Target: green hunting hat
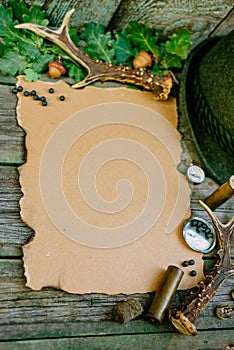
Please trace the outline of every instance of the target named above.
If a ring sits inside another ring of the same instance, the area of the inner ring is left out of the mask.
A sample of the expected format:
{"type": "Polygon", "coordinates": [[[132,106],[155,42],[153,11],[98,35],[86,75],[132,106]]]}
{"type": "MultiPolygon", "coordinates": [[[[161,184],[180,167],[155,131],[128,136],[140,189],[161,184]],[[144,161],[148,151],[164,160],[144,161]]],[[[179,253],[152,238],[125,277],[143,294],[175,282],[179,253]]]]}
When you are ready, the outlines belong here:
{"type": "Polygon", "coordinates": [[[230,176],[234,174],[234,30],[226,36],[211,38],[203,42],[192,50],[186,62],[182,73],[178,103],[178,110],[180,118],[188,125],[190,135],[206,175],[210,176],[220,184],[224,183],[230,176]]]}

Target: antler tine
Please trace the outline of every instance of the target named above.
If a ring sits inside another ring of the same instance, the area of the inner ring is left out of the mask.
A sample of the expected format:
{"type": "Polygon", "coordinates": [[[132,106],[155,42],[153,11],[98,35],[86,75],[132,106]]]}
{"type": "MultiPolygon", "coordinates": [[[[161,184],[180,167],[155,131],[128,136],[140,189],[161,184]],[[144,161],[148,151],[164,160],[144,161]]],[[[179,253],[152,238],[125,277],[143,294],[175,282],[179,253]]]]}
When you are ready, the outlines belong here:
{"type": "Polygon", "coordinates": [[[218,219],[212,212],[210,208],[203,202],[199,200],[200,205],[206,210],[210,217],[215,227],[220,249],[218,252],[219,255],[226,255],[226,258],[228,258],[227,254],[226,254],[226,250],[230,249],[230,245],[229,242],[231,238],[233,232],[234,226],[234,217],[226,224],[222,224],[218,219]]]}
{"type": "Polygon", "coordinates": [[[212,221],[215,226],[215,227],[220,226],[230,226],[230,227],[234,225],[234,215],[233,218],[226,224],[222,224],[218,219],[212,212],[212,211],[203,201],[199,200],[199,204],[206,210],[212,221]]]}
{"type": "Polygon", "coordinates": [[[60,47],[72,57],[76,61],[80,64],[90,73],[89,62],[91,59],[76,47],[73,43],[70,37],[69,32],[69,27],[70,19],[75,10],[71,9],[65,16],[61,25],[58,29],[54,30],[48,27],[38,25],[34,23],[24,23],[16,25],[15,27],[21,29],[25,29],[29,30],[42,37],[54,43],[60,47]]]}
{"type": "Polygon", "coordinates": [[[234,275],[234,265],[231,260],[230,253],[231,238],[234,228],[234,217],[226,224],[222,224],[215,216],[207,205],[201,201],[199,201],[202,206],[207,212],[211,218],[215,227],[218,239],[219,239],[219,249],[217,253],[217,261],[211,272],[207,275],[205,277],[204,281],[199,282],[191,296],[180,309],[169,309],[169,317],[173,325],[182,333],[186,335],[195,335],[198,333],[193,323],[199,315],[200,313],[206,306],[210,300],[216,293],[218,289],[226,279],[234,275]]]}
{"type": "Polygon", "coordinates": [[[143,69],[132,69],[123,65],[117,66],[113,66],[112,64],[108,64],[92,59],[73,44],[69,34],[69,26],[71,15],[75,12],[72,8],[65,16],[61,26],[55,30],[50,29],[50,28],[31,23],[25,23],[14,26],[17,28],[27,29],[51,41],[60,47],[87,70],[88,73],[85,79],[73,85],[72,88],[81,88],[98,80],[105,81],[110,80],[122,83],[128,83],[140,86],[148,90],[153,91],[156,96],[156,99],[163,100],[167,99],[172,87],[172,78],[170,74],[163,76],[155,75],[143,69]]]}

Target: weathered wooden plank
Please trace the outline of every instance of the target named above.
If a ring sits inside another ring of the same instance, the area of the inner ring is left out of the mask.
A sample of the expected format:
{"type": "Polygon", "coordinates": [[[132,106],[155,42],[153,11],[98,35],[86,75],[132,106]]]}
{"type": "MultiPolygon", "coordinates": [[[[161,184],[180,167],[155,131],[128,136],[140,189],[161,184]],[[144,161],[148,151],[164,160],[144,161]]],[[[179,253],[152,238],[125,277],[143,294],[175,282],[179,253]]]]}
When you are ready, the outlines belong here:
{"type": "Polygon", "coordinates": [[[8,212],[6,213],[13,212],[18,212],[19,210],[19,201],[22,196],[22,195],[19,184],[19,179],[18,181],[19,176],[18,171],[16,167],[4,166],[0,166],[0,185],[1,183],[0,192],[0,211],[1,213],[8,212]]]}
{"type": "MultiPolygon", "coordinates": [[[[97,23],[101,23],[106,26],[110,21],[113,15],[120,4],[121,0],[102,0],[101,2],[98,0],[92,0],[92,2],[89,0],[78,0],[80,1],[72,0],[36,0],[38,1],[30,0],[24,1],[29,5],[35,3],[41,6],[46,10],[51,26],[56,26],[60,25],[65,14],[70,9],[74,8],[76,11],[71,20],[71,25],[76,26],[81,26],[85,23],[91,21],[97,23]]],[[[9,0],[1,0],[0,3],[3,3],[5,5],[9,4],[9,0]]]]}
{"type": "Polygon", "coordinates": [[[26,244],[34,235],[34,231],[27,226],[21,219],[19,213],[15,214],[9,213],[0,214],[0,257],[22,257],[22,246],[26,244]]]}
{"type": "Polygon", "coordinates": [[[88,0],[80,0],[82,1],[70,0],[66,1],[60,0],[47,0],[44,4],[44,8],[46,9],[51,26],[56,26],[60,25],[65,14],[69,10],[73,8],[76,10],[71,20],[71,26],[76,27],[80,27],[85,23],[90,21],[103,24],[105,26],[107,26],[116,10],[121,2],[121,0],[104,0],[100,2],[99,0],[94,0],[91,2],[88,0]]]}
{"type": "MultiPolygon", "coordinates": [[[[33,291],[25,287],[25,282],[23,276],[23,269],[21,260],[0,260],[0,283],[1,287],[0,292],[0,339],[4,340],[17,339],[30,339],[33,333],[33,338],[56,337],[62,335],[65,337],[85,335],[102,334],[118,334],[153,332],[169,332],[174,329],[167,320],[163,325],[158,326],[152,325],[142,319],[141,321],[130,322],[128,326],[118,325],[113,321],[112,310],[117,303],[126,299],[125,295],[86,294],[82,295],[74,295],[50,288],[46,288],[41,291],[33,291]],[[74,324],[69,328],[62,326],[68,323],[74,324]],[[85,321],[90,322],[90,326],[85,326],[85,321]],[[50,324],[50,327],[45,328],[45,324],[50,324]]],[[[196,321],[196,325],[199,330],[218,329],[224,328],[229,329],[233,328],[233,319],[222,321],[214,315],[214,309],[216,305],[225,302],[232,303],[230,293],[233,288],[234,277],[226,281],[196,321]]],[[[146,311],[152,301],[153,293],[147,293],[134,295],[142,304],[146,311]]],[[[182,291],[177,293],[172,303],[172,307],[178,305],[182,302],[185,292],[182,291]]]]}
{"type": "Polygon", "coordinates": [[[158,334],[142,334],[111,336],[63,338],[57,339],[37,340],[6,342],[0,343],[0,349],[5,350],[41,350],[54,350],[52,349],[61,350],[67,349],[78,350],[105,350],[120,350],[129,350],[133,349],[146,350],[158,349],[163,350],[198,350],[220,350],[231,349],[233,342],[233,330],[217,330],[214,337],[214,334],[208,331],[203,331],[196,337],[187,337],[176,333],[158,334]]]}
{"type": "Polygon", "coordinates": [[[131,0],[123,0],[111,21],[109,28],[125,27],[129,21],[134,20],[142,21],[158,29],[164,36],[168,37],[174,32],[184,27],[188,28],[192,35],[192,41],[196,44],[203,38],[207,36],[230,10],[233,6],[233,1],[229,0],[213,0],[209,1],[205,0],[195,1],[165,0],[167,1],[143,0],[139,1],[131,0]]]}
{"type": "Polygon", "coordinates": [[[16,119],[16,113],[15,111],[17,99],[15,95],[11,91],[12,87],[8,86],[0,86],[0,163],[9,163],[22,164],[25,158],[24,139],[24,133],[22,129],[18,125],[16,119]]]}

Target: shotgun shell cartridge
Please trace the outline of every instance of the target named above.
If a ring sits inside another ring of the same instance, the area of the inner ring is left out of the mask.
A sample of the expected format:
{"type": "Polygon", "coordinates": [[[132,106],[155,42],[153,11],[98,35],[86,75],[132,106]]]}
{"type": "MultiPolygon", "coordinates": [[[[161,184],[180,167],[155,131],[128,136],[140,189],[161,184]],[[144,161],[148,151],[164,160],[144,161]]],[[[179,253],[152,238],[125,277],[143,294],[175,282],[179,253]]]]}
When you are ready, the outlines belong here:
{"type": "Polygon", "coordinates": [[[232,175],[227,182],[226,182],[222,185],[204,200],[205,204],[213,211],[234,195],[234,175],[232,175]]]}
{"type": "Polygon", "coordinates": [[[178,287],[184,273],[181,269],[173,265],[169,265],[165,274],[162,280],[158,290],[155,295],[152,303],[147,314],[146,314],[145,318],[152,322],[157,322],[158,320],[161,324],[165,316],[166,312],[169,307],[171,301],[178,287]]]}

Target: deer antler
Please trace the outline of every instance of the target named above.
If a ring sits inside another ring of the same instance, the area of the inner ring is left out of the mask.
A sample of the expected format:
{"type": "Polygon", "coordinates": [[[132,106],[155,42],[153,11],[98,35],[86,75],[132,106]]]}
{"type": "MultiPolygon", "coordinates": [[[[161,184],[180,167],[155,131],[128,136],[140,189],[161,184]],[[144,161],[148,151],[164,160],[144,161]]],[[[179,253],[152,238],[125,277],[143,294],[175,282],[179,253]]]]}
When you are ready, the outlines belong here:
{"type": "Polygon", "coordinates": [[[208,213],[215,227],[220,249],[217,253],[217,261],[212,271],[205,277],[204,281],[199,282],[195,289],[191,294],[189,298],[182,307],[181,310],[171,309],[169,311],[169,317],[173,325],[178,329],[180,333],[187,335],[195,335],[198,333],[193,323],[201,312],[206,306],[210,300],[216,293],[218,288],[222,285],[225,280],[234,274],[234,266],[231,261],[230,254],[231,236],[234,229],[234,216],[231,221],[225,225],[220,222],[213,214],[209,207],[201,201],[198,201],[208,213]]]}
{"type": "Polygon", "coordinates": [[[140,86],[155,93],[156,99],[163,100],[167,99],[172,86],[172,79],[170,75],[161,76],[155,75],[150,72],[148,72],[144,69],[133,69],[122,65],[118,66],[114,66],[111,64],[106,64],[100,61],[92,59],[73,44],[69,34],[69,24],[71,16],[75,9],[71,9],[65,16],[61,27],[56,30],[51,29],[46,27],[31,23],[25,23],[14,26],[17,28],[27,29],[51,41],[60,47],[87,70],[88,74],[85,79],[73,85],[72,88],[81,88],[98,80],[103,81],[111,80],[123,83],[128,83],[140,86]]]}

